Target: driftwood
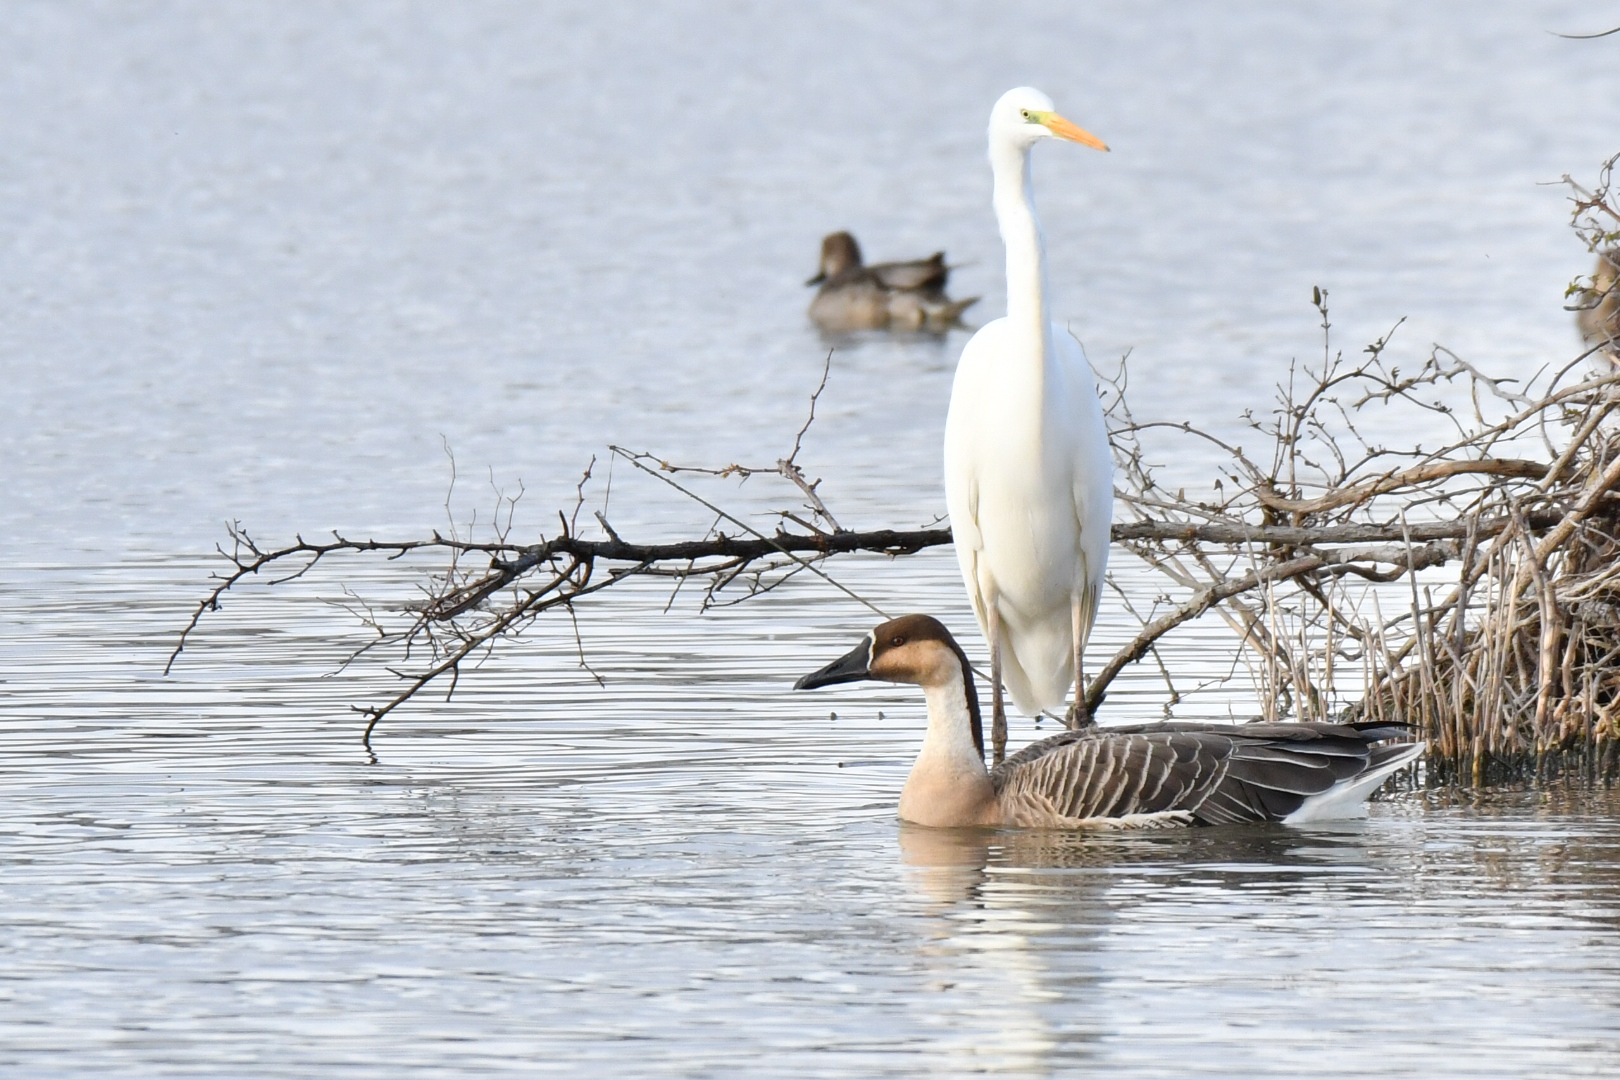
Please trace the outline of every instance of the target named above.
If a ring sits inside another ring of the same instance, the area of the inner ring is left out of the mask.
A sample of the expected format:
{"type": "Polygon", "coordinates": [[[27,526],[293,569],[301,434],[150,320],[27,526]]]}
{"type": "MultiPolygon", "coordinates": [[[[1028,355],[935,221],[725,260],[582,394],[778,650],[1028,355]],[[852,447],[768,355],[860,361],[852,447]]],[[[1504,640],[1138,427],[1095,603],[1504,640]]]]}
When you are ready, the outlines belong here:
{"type": "MultiPolygon", "coordinates": [[[[785,569],[781,556],[809,568],[832,555],[862,552],[899,556],[951,543],[949,528],[791,533],[734,537],[720,533],[708,539],[653,543],[585,539],[567,533],[535,544],[468,541],[440,536],[403,540],[350,539],[336,534],[326,542],[298,538],[284,547],[262,548],[242,526],[233,523],[228,530],[232,548],[220,551],[233,564],[194,610],[165,666],[165,674],[176,663],[205,614],[218,610],[225,593],[265,572],[267,585],[299,580],[331,555],[378,555],[391,560],[413,553],[436,552],[450,559],[453,568],[429,589],[429,598],[412,609],[414,620],[405,631],[378,631],[389,640],[368,643],[366,650],[427,640],[436,624],[453,632],[432,653],[433,663],[406,676],[407,686],[381,706],[365,707],[367,741],[377,721],[443,675],[456,676],[461,662],[481,647],[514,634],[543,611],[572,603],[632,575],[711,578],[709,599],[745,572],[768,573],[785,569]],[[488,568],[480,574],[462,573],[459,564],[466,556],[487,556],[488,568]],[[521,596],[491,611],[490,599],[521,582],[521,596]],[[473,612],[490,616],[473,628],[455,622],[473,612]],[[297,568],[273,577],[285,565],[297,568]]],[[[1457,541],[1470,534],[1467,522],[1431,522],[1406,530],[1390,525],[1346,525],[1315,529],[1278,525],[1189,524],[1172,521],[1140,521],[1113,525],[1113,540],[1180,544],[1345,545],[1411,541],[1427,546],[1412,549],[1389,547],[1352,549],[1329,555],[1315,555],[1212,585],[1172,612],[1155,619],[1087,683],[1088,703],[1095,711],[1117,673],[1143,656],[1162,635],[1239,593],[1320,570],[1354,573],[1377,580],[1458,557],[1457,541]],[[1375,569],[1379,563],[1395,568],[1386,573],[1375,569]]],[[[1514,524],[1503,516],[1476,524],[1477,537],[1494,537],[1514,524]]],[[[1527,518],[1543,529],[1561,519],[1555,512],[1539,511],[1527,518]]],[[[755,592],[775,586],[753,583],[755,592]]]]}
{"type": "MultiPolygon", "coordinates": [[[[1417,455],[1364,445],[1358,458],[1320,482],[1326,493],[1307,497],[1297,449],[1309,420],[1291,404],[1278,412],[1293,419],[1271,432],[1280,447],[1270,468],[1261,469],[1233,447],[1232,485],[1219,500],[1165,494],[1144,460],[1143,433],[1168,433],[1220,443],[1189,425],[1137,424],[1128,415],[1122,386],[1111,402],[1123,506],[1136,519],[1114,523],[1112,539],[1163,572],[1188,595],[1143,619],[1141,630],[1098,670],[1085,689],[1089,708],[1098,711],[1113,680],[1178,627],[1213,610],[1221,613],[1262,661],[1254,667],[1263,715],[1325,717],[1329,702],[1348,707],[1339,684],[1312,676],[1311,656],[1284,656],[1298,639],[1307,654],[1332,643],[1274,631],[1302,596],[1322,599],[1306,623],[1327,627],[1356,606],[1341,596],[1348,581],[1377,586],[1456,561],[1475,568],[1484,547],[1507,536],[1545,534],[1541,547],[1561,545],[1603,504],[1620,457],[1577,497],[1548,481],[1581,473],[1581,453],[1568,447],[1547,462],[1521,457],[1457,458],[1477,446],[1471,438],[1448,444],[1417,462],[1390,466],[1386,459],[1417,455]],[[1506,485],[1534,485],[1541,498],[1499,497],[1506,485]],[[1408,520],[1406,510],[1423,501],[1431,508],[1428,520],[1408,520]]],[[[768,468],[693,469],[619,447],[609,448],[619,459],[663,481],[715,513],[717,528],[703,538],[644,544],[623,539],[599,510],[595,516],[607,539],[588,539],[577,532],[589,468],[571,514],[559,514],[559,534],[527,544],[510,539],[508,527],[487,542],[443,535],[397,540],[333,538],[266,548],[236,524],[229,531],[231,567],[197,606],[169,661],[173,664],[202,620],[229,591],[251,579],[283,582],[303,577],[337,554],[397,558],[429,551],[447,560],[400,623],[365,613],[377,636],[345,661],[380,650],[390,653],[403,686],[385,702],[364,707],[367,744],[379,720],[446,676],[452,693],[463,662],[518,633],[547,611],[564,609],[633,575],[706,580],[703,607],[748,598],[806,571],[842,588],[820,565],[832,557],[861,551],[898,557],[951,542],[948,528],[852,531],[840,527],[796,462],[808,421],[787,456],[768,468]],[[790,483],[804,504],[780,513],[783,524],[767,535],[674,479],[681,472],[723,477],[775,476],[790,483]]],[[[1308,395],[1318,406],[1338,407],[1339,398],[1319,392],[1324,384],[1355,388],[1354,409],[1408,399],[1419,388],[1466,376],[1474,390],[1501,390],[1438,352],[1412,377],[1381,370],[1381,349],[1367,365],[1343,371],[1331,360],[1308,395]]],[[[1501,395],[1517,408],[1506,423],[1477,423],[1491,446],[1536,424],[1548,410],[1606,409],[1613,376],[1550,392],[1533,408],[1522,395],[1501,395]]],[[[1388,666],[1362,679],[1359,690],[1390,683],[1401,672],[1388,666]]],[[[1339,636],[1370,638],[1369,623],[1349,620],[1339,636]]],[[[1576,433],[1592,440],[1599,425],[1582,422],[1576,433]]],[[[1390,655],[1407,655],[1398,642],[1390,655]]]]}
{"type": "MultiPolygon", "coordinates": [[[[1351,363],[1332,349],[1326,292],[1312,296],[1324,335],[1320,362],[1291,366],[1269,414],[1244,416],[1241,430],[1265,450],[1250,454],[1235,439],[1188,423],[1139,420],[1128,407],[1125,366],[1106,392],[1120,512],[1112,540],[1164,577],[1168,591],[1145,610],[1120,590],[1141,628],[1085,685],[1087,704],[1095,715],[1114,680],[1131,664],[1153,655],[1170,686],[1166,714],[1197,699],[1178,690],[1161,650],[1174,648],[1174,630],[1209,614],[1227,623],[1253,688],[1254,711],[1267,720],[1403,719],[1417,724],[1432,744],[1430,775],[1471,783],[1575,761],[1606,774],[1620,737],[1620,449],[1613,416],[1620,407],[1620,380],[1599,346],[1528,383],[1490,378],[1440,346],[1404,370],[1387,359],[1396,328],[1351,363]],[[1213,454],[1222,467],[1172,484],[1157,461],[1208,461],[1213,454]],[[1430,435],[1428,449],[1373,437],[1375,428],[1430,435]]],[[[347,659],[382,653],[402,685],[387,701],[362,707],[367,745],[378,721],[441,679],[452,693],[464,661],[518,634],[541,616],[639,575],[706,582],[700,607],[740,602],[808,574],[882,614],[827,573],[827,560],[859,551],[899,557],[951,542],[946,528],[851,530],[843,528],[797,462],[826,379],[826,368],[790,452],[768,467],[695,468],[615,446],[612,455],[704,506],[715,518],[707,536],[655,543],[624,540],[600,510],[593,515],[606,539],[585,538],[578,527],[590,468],[554,537],[513,540],[511,499],[503,526],[486,542],[439,534],[399,540],[331,540],[262,547],[240,525],[230,527],[229,564],[180,635],[171,665],[225,594],[251,580],[298,579],[340,555],[392,559],[429,552],[445,560],[422,586],[422,601],[387,617],[361,612],[376,636],[347,659]],[[681,475],[781,481],[794,493],[774,532],[762,532],[682,482],[681,475]]],[[[1594,250],[1616,243],[1606,167],[1598,190],[1576,189],[1575,223],[1594,250]]],[[[1600,301],[1579,281],[1570,291],[1582,304],[1600,301]]]]}

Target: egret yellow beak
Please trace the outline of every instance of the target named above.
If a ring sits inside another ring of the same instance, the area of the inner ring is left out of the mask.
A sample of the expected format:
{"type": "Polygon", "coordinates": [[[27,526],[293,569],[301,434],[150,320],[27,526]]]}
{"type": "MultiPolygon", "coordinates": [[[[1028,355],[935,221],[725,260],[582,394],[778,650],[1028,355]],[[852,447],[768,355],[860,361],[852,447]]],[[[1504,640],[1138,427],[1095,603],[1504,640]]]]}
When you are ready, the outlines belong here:
{"type": "Polygon", "coordinates": [[[1109,148],[1103,141],[1056,113],[1048,113],[1039,121],[1056,136],[1108,153],[1109,148]]]}

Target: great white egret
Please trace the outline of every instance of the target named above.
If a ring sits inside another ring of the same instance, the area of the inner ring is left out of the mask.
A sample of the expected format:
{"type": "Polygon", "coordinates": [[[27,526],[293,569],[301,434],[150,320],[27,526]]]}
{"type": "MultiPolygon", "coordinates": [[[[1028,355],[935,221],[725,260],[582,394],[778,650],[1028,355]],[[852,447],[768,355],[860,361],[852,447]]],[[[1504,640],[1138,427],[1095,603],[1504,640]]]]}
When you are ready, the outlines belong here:
{"type": "Polygon", "coordinates": [[[1423,753],[1423,743],[1377,744],[1409,734],[1401,723],[1208,725],[1165,723],[1066,732],[1033,744],[989,771],[984,766],[979,708],[969,662],[946,628],[928,615],[910,615],[881,624],[849,654],[794,684],[805,689],[865,679],[921,684],[927,696],[929,724],[923,747],[902,792],[899,810],[902,819],[924,825],[1123,828],[1267,821],[1296,823],[1364,815],[1365,801],[1386,776],[1423,753]]]}
{"type": "Polygon", "coordinates": [[[1047,95],[1028,87],[1007,91],[992,108],[988,131],[994,207],[1006,251],[1007,315],[982,327],[964,347],[955,376],[946,424],[944,455],[947,503],[957,556],[974,611],[991,649],[992,739],[996,762],[1003,758],[1006,736],[1003,679],[1019,709],[1030,715],[1061,709],[1072,681],[1076,696],[1066,718],[1071,729],[1085,721],[1081,656],[1094,619],[1108,552],[1113,493],[1110,451],[1093,376],[1078,340],[1048,317],[1044,240],[1033,203],[1029,152],[1040,140],[1058,138],[1106,151],[1106,144],[1056,113],[1047,95]]]}
{"type": "Polygon", "coordinates": [[[836,232],[823,238],[819,273],[805,283],[822,285],[808,310],[811,318],[821,330],[833,333],[886,328],[947,330],[977,298],[953,301],[944,293],[949,271],[942,251],[924,259],[865,266],[857,240],[848,232],[836,232]]]}

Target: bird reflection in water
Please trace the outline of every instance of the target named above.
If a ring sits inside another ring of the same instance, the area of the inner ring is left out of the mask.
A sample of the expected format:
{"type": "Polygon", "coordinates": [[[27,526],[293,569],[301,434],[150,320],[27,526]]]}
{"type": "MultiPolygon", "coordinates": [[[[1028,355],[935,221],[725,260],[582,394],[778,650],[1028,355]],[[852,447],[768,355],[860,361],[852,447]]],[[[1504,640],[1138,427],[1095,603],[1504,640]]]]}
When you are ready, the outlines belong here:
{"type": "Polygon", "coordinates": [[[933,930],[918,946],[950,1031],[938,1047],[958,1066],[968,1057],[981,1069],[1045,1073],[1098,1063],[1103,1041],[1118,1034],[1119,1015],[1095,1006],[1120,973],[1120,957],[1174,935],[1178,926],[1209,917],[1195,909],[1291,911],[1318,904],[1323,888],[1355,892],[1367,876],[1347,869],[1378,871],[1381,860],[1367,844],[1378,831],[1358,821],[1299,827],[1256,824],[1144,833],[1032,829],[935,828],[900,823],[898,841],[905,878],[923,904],[933,930]]]}
{"type": "Polygon", "coordinates": [[[1031,947],[1031,935],[1043,929],[1019,893],[989,880],[986,867],[1009,834],[983,828],[936,828],[900,822],[901,863],[907,868],[906,878],[926,904],[931,932],[918,943],[929,990],[941,995],[936,1011],[948,1023],[933,1049],[955,1068],[970,1059],[978,1070],[1046,1074],[1059,1047],[1072,1053],[1069,1034],[1056,1029],[1042,1007],[1060,996],[1049,989],[1049,974],[1038,949],[1031,947]]]}

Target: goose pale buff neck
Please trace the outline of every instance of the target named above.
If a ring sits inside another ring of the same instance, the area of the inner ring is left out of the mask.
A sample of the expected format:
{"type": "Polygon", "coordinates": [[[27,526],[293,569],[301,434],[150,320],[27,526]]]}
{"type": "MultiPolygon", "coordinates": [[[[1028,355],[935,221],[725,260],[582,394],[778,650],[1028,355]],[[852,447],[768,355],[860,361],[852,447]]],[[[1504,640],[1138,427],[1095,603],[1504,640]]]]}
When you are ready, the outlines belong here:
{"type": "Polygon", "coordinates": [[[953,662],[954,674],[945,681],[924,686],[928,708],[929,727],[921,750],[901,794],[899,812],[902,819],[924,825],[949,826],[998,824],[1000,817],[991,781],[973,739],[973,720],[969,708],[961,668],[953,662]]]}

